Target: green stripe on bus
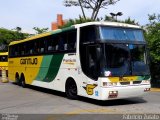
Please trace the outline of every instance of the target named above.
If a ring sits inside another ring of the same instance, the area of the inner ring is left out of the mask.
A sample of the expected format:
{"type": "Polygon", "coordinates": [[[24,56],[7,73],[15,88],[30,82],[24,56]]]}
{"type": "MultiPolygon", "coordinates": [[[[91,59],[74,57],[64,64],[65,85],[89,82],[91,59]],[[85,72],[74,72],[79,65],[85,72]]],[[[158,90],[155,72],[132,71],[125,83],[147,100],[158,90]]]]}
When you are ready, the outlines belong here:
{"type": "Polygon", "coordinates": [[[48,56],[44,56],[43,58],[39,72],[36,78],[36,80],[41,81],[45,80],[44,79],[47,75],[49,68],[53,55],[46,55],[48,56]]]}
{"type": "Polygon", "coordinates": [[[44,82],[50,82],[54,80],[58,73],[62,60],[64,56],[64,54],[61,54],[57,55],[53,55],[51,63],[49,67],[49,69],[47,75],[44,80],[44,82]]]}
{"type": "Polygon", "coordinates": [[[142,80],[146,80],[150,79],[150,76],[149,75],[146,75],[142,76],[138,76],[138,79],[136,79],[141,81],[142,80]]]}
{"type": "Polygon", "coordinates": [[[62,60],[64,56],[64,54],[58,54],[60,55],[45,56],[43,59],[42,65],[41,66],[41,70],[40,70],[38,75],[36,79],[36,80],[46,82],[50,82],[54,80],[58,73],[62,60]]]}

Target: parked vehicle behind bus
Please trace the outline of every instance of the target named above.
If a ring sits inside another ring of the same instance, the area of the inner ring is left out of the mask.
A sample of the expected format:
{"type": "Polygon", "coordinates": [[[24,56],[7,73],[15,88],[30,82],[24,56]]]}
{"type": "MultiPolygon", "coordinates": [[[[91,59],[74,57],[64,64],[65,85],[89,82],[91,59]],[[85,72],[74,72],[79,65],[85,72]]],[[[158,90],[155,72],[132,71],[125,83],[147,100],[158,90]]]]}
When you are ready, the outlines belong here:
{"type": "Polygon", "coordinates": [[[6,72],[6,76],[8,76],[8,52],[0,52],[0,76],[2,76],[2,70],[5,70],[6,72]]]}

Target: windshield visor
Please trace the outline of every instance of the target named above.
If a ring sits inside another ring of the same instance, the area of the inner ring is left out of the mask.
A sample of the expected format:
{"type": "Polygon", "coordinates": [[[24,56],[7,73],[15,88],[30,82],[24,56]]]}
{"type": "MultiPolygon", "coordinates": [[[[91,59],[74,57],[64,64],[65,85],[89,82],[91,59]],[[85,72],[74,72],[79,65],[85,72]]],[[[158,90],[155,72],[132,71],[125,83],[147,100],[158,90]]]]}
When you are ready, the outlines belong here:
{"type": "Polygon", "coordinates": [[[125,41],[123,40],[134,41],[144,41],[143,33],[142,30],[138,29],[124,28],[119,28],[111,27],[101,26],[100,29],[100,38],[102,41],[109,40],[121,40],[125,41]]]}

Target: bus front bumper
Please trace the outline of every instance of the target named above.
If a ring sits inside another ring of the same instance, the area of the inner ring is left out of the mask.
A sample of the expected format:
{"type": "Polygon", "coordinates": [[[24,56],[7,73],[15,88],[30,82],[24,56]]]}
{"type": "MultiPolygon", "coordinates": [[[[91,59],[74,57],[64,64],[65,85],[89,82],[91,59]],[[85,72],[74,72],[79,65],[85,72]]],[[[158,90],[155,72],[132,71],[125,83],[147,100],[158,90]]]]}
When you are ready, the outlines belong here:
{"type": "Polygon", "coordinates": [[[151,85],[149,84],[145,85],[125,86],[121,87],[123,86],[117,87],[119,86],[115,87],[100,87],[101,93],[100,97],[99,95],[100,100],[107,100],[120,99],[127,98],[138,97],[142,96],[149,91],[150,91],[150,89],[151,85]]]}

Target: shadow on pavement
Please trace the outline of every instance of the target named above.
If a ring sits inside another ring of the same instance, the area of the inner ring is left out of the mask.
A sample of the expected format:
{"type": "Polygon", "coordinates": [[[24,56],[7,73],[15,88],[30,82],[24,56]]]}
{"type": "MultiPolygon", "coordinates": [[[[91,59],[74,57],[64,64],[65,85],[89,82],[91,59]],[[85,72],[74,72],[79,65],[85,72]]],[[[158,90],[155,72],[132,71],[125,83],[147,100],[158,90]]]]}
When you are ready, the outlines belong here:
{"type": "MultiPolygon", "coordinates": [[[[136,104],[145,103],[148,102],[143,99],[144,98],[139,97],[135,98],[121,99],[113,100],[101,101],[92,99],[79,96],[77,100],[82,102],[86,102],[86,103],[98,105],[103,106],[112,106],[123,105],[136,104]]],[[[33,86],[27,86],[27,88],[38,91],[43,92],[49,94],[55,95],[57,96],[66,98],[67,97],[65,93],[57,91],[44,88],[33,86]]]]}
{"type": "Polygon", "coordinates": [[[142,98],[137,98],[139,97],[135,98],[121,99],[112,100],[100,101],[87,98],[82,97],[81,96],[80,101],[87,102],[89,103],[98,105],[103,106],[114,106],[123,105],[136,104],[145,103],[148,101],[146,101],[142,98]]]}

